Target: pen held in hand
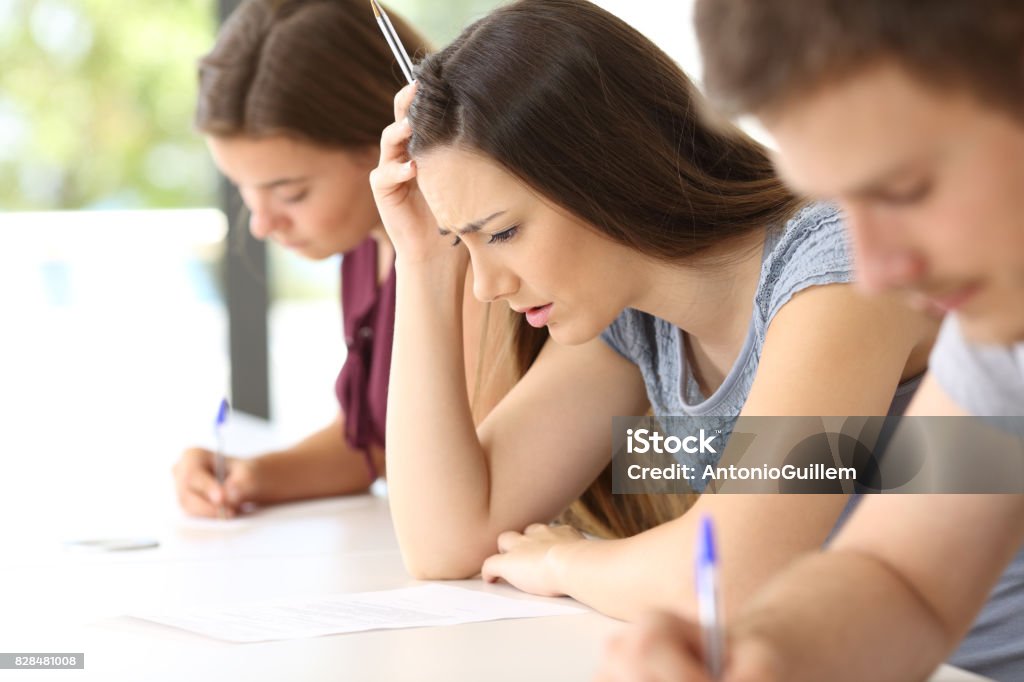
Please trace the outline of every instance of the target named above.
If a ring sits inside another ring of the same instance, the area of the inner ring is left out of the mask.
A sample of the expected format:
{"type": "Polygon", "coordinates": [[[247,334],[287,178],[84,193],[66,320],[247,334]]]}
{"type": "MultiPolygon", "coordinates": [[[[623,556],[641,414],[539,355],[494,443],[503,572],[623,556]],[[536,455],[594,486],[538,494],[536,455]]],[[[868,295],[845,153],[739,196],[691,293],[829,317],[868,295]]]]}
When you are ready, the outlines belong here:
{"type": "Polygon", "coordinates": [[[376,0],[370,0],[377,22],[401,69],[408,83],[413,83],[414,77],[413,64],[390,19],[385,11],[376,0]]]}
{"type": "Polygon", "coordinates": [[[220,500],[218,504],[218,516],[222,519],[226,519],[225,501],[223,488],[226,477],[226,471],[224,449],[223,427],[227,420],[230,410],[230,406],[226,398],[223,398],[219,406],[214,426],[216,445],[214,456],[214,473],[218,486],[221,490],[220,500]]]}
{"type": "Polygon", "coordinates": [[[724,626],[722,614],[718,575],[718,559],[716,552],[712,523],[710,517],[704,516],[701,521],[698,537],[696,568],[696,583],[699,619],[703,637],[704,658],[710,678],[717,681],[721,678],[724,662],[724,626]]]}

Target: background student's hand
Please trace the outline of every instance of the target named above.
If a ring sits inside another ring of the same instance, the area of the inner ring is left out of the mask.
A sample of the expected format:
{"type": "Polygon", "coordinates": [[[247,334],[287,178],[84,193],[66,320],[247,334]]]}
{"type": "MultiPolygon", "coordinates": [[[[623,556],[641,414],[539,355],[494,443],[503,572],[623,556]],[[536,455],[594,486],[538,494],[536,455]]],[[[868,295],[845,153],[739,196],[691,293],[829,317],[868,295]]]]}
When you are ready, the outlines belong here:
{"type": "Polygon", "coordinates": [[[254,501],[257,488],[256,461],[225,456],[225,480],[223,486],[218,485],[215,476],[213,452],[202,448],[190,448],[184,452],[173,468],[177,495],[181,507],[188,513],[197,516],[218,517],[218,506],[222,503],[227,516],[234,516],[238,514],[243,503],[254,501]]]}
{"type": "Polygon", "coordinates": [[[481,570],[481,576],[487,583],[501,579],[523,591],[542,596],[560,596],[564,594],[558,576],[559,572],[555,552],[558,548],[580,542],[588,542],[577,530],[565,525],[551,526],[544,524],[532,524],[522,533],[507,531],[498,536],[498,553],[485,560],[481,570]]]}
{"type": "MultiPolygon", "coordinates": [[[[703,647],[700,627],[695,623],[666,612],[658,612],[647,616],[611,638],[606,646],[595,682],[716,682],[709,676],[702,654],[703,647]]],[[[729,641],[726,668],[720,682],[780,682],[784,679],[778,659],[767,644],[756,638],[733,637],[729,641]]]]}
{"type": "Polygon", "coordinates": [[[396,257],[406,263],[451,259],[453,250],[450,241],[440,237],[436,220],[418,186],[416,163],[409,158],[406,147],[412,133],[407,113],[415,95],[416,87],[415,82],[400,90],[395,99],[395,121],[382,132],[379,165],[370,173],[370,183],[382,222],[396,250],[396,257]]]}

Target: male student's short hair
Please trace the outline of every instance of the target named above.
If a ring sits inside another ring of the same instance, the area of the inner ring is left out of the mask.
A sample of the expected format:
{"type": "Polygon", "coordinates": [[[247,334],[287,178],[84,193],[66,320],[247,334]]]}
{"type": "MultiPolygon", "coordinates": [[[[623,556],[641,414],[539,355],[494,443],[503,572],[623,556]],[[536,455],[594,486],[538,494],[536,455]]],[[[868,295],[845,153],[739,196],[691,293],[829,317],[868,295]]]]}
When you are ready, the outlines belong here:
{"type": "Polygon", "coordinates": [[[721,109],[730,114],[750,113],[763,114],[778,110],[825,85],[856,74],[873,65],[893,60],[920,82],[942,88],[954,87],[969,90],[980,100],[1024,118],[1024,0],[696,0],[696,26],[704,59],[706,88],[721,109]]]}

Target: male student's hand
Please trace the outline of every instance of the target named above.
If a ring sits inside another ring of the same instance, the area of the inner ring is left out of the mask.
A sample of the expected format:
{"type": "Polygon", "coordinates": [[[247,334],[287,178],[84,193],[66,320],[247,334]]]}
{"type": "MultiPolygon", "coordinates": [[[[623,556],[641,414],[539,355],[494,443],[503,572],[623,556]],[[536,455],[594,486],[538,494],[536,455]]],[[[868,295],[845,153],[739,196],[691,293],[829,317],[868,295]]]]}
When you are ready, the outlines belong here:
{"type": "MultiPolygon", "coordinates": [[[[716,682],[709,676],[703,656],[702,633],[698,624],[669,613],[660,612],[646,616],[636,624],[628,627],[608,641],[595,682],[716,682]]],[[[780,682],[784,679],[780,662],[767,643],[755,638],[732,637],[728,643],[728,654],[721,682],[780,682]]]]}
{"type": "Polygon", "coordinates": [[[221,504],[228,517],[236,516],[244,503],[256,501],[257,485],[256,460],[225,457],[225,478],[223,486],[219,485],[215,476],[215,455],[212,451],[201,448],[190,448],[184,452],[172,470],[174,476],[177,496],[181,506],[187,513],[197,516],[218,517],[221,504]]]}

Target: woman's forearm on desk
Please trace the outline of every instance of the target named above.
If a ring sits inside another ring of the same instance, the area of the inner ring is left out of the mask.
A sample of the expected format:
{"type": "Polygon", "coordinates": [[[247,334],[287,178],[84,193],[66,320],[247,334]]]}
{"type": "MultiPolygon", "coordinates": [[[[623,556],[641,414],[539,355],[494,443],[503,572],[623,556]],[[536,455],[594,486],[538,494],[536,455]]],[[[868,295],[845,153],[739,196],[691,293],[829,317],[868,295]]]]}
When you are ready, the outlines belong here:
{"type": "MultiPolygon", "coordinates": [[[[732,616],[762,587],[798,557],[821,546],[847,498],[833,495],[705,495],[684,516],[626,539],[603,541],[582,540],[552,547],[550,559],[559,593],[564,593],[608,615],[631,621],[650,610],[670,610],[691,618],[698,614],[694,573],[699,520],[704,514],[715,517],[721,557],[720,576],[727,617],[732,616]]],[[[499,563],[514,552],[493,558],[499,563]]]]}
{"type": "MultiPolygon", "coordinates": [[[[263,504],[272,504],[297,500],[366,492],[372,482],[364,453],[351,447],[344,439],[344,416],[340,415],[333,422],[290,448],[262,455],[254,460],[257,485],[253,501],[263,504]]],[[[371,451],[377,471],[384,471],[384,451],[374,446],[371,451]]]]}

